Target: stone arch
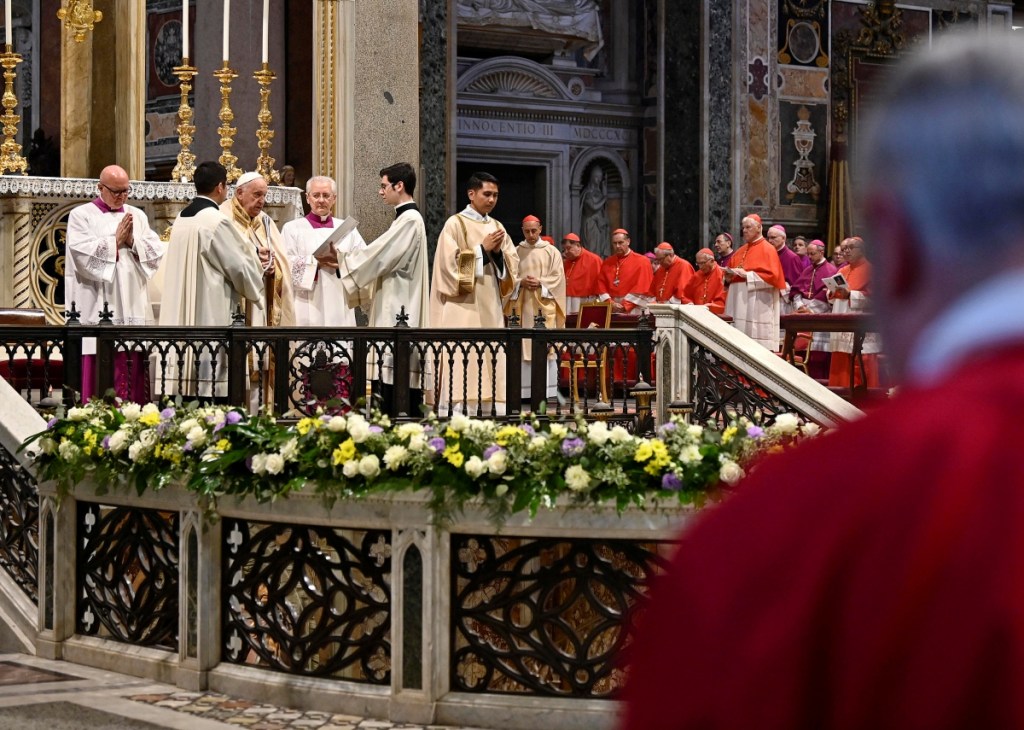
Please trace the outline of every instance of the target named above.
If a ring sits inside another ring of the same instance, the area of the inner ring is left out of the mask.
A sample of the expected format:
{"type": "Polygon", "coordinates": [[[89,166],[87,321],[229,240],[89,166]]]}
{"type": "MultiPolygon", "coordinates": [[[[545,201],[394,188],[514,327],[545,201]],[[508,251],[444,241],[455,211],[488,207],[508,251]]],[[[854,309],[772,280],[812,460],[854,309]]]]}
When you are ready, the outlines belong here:
{"type": "Polygon", "coordinates": [[[457,92],[488,94],[499,96],[544,98],[559,101],[571,101],[575,100],[558,77],[549,70],[530,60],[512,56],[502,56],[485,60],[467,69],[457,83],[457,92]]]}
{"type": "Polygon", "coordinates": [[[592,148],[581,154],[573,163],[570,187],[573,230],[579,233],[588,249],[604,257],[610,255],[610,235],[604,236],[604,240],[592,241],[588,240],[584,228],[586,224],[584,206],[584,192],[596,166],[602,171],[607,191],[607,201],[605,209],[608,220],[608,232],[622,226],[628,230],[633,225],[631,201],[633,197],[633,180],[627,165],[620,155],[612,150],[601,148],[592,148]]]}

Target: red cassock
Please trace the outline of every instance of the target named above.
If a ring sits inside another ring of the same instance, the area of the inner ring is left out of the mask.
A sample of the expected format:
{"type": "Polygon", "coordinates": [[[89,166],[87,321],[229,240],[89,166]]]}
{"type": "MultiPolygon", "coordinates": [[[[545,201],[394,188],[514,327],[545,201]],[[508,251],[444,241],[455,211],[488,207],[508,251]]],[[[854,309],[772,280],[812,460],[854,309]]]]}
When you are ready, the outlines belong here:
{"type": "MultiPolygon", "coordinates": [[[[606,294],[613,299],[618,300],[628,294],[644,295],[648,292],[653,276],[651,265],[645,257],[631,251],[627,256],[621,258],[614,253],[603,261],[599,283],[599,294],[606,294]]],[[[627,301],[621,301],[627,313],[636,305],[627,301]]]]}
{"type": "Polygon", "coordinates": [[[699,268],[690,279],[684,291],[685,298],[694,304],[707,305],[710,311],[717,314],[723,314],[725,309],[726,293],[724,283],[723,271],[720,266],[715,265],[710,274],[705,275],[699,268]]]}
{"type": "Polygon", "coordinates": [[[786,281],[778,255],[774,248],[763,237],[753,242],[742,246],[733,253],[729,266],[733,268],[740,268],[746,271],[757,273],[762,281],[780,290],[786,288],[786,281]]]}
{"type": "MultiPolygon", "coordinates": [[[[880,387],[880,378],[878,356],[875,352],[865,352],[860,355],[863,360],[863,374],[859,362],[855,363],[850,353],[834,351],[831,358],[828,382],[829,386],[842,387],[850,387],[851,367],[853,371],[853,386],[880,387]]],[[[870,283],[872,268],[868,259],[862,259],[855,265],[846,264],[838,270],[846,280],[851,291],[863,292],[865,296],[870,296],[870,283]]],[[[836,300],[834,311],[849,312],[847,300],[836,300]]]]}
{"type": "Polygon", "coordinates": [[[748,728],[786,730],[1022,728],[1024,719],[1024,460],[1015,458],[1024,430],[1024,342],[971,357],[967,364],[926,390],[908,387],[886,405],[824,437],[762,462],[723,505],[711,509],[685,534],[665,578],[655,584],[650,611],[638,615],[637,640],[630,655],[625,730],[748,728]],[[847,457],[836,464],[837,448],[847,457]]]}
{"type": "Polygon", "coordinates": [[[674,297],[683,303],[690,303],[684,296],[684,291],[694,272],[693,266],[686,260],[676,257],[670,267],[661,266],[653,275],[651,285],[647,292],[647,296],[654,297],[657,302],[663,303],[674,297]]]}
{"type": "Polygon", "coordinates": [[[563,260],[564,269],[566,280],[566,294],[570,297],[594,297],[599,293],[599,280],[602,263],[601,257],[583,248],[579,257],[573,261],[563,260]]]}

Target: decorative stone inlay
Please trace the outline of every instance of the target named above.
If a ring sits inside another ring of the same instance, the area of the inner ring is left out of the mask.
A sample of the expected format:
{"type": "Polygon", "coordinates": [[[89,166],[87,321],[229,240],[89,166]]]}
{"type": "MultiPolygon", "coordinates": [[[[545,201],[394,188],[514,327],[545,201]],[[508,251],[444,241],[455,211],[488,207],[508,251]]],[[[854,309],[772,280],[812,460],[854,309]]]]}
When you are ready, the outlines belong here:
{"type": "Polygon", "coordinates": [[[752,95],[756,100],[761,101],[764,96],[768,94],[768,67],[763,59],[758,57],[753,59],[748,68],[748,93],[752,95]]]}

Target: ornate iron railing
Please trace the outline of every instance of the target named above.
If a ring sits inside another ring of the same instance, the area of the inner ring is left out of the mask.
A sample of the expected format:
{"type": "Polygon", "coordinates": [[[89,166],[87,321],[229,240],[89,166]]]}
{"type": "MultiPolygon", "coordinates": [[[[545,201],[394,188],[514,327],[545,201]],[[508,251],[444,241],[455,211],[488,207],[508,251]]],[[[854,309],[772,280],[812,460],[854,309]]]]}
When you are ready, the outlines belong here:
{"type": "Polygon", "coordinates": [[[5,448],[0,447],[0,508],[2,515],[0,522],[0,565],[34,603],[38,603],[39,500],[34,479],[5,448]]]}
{"type": "Polygon", "coordinates": [[[721,360],[710,350],[691,339],[690,345],[691,389],[693,399],[692,420],[697,423],[714,422],[723,428],[738,417],[745,417],[759,423],[773,420],[775,416],[792,410],[783,401],[758,386],[734,367],[721,360]]]}

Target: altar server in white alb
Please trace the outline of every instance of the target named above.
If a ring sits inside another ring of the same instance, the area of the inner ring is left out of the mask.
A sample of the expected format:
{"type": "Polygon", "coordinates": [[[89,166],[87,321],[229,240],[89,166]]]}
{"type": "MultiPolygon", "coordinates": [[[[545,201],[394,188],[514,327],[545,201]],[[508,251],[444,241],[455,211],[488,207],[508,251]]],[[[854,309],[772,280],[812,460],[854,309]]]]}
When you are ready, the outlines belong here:
{"type": "Polygon", "coordinates": [[[306,185],[306,197],[312,211],[303,218],[287,222],[282,228],[282,236],[286,255],[291,265],[292,283],[295,296],[296,326],[353,327],[357,325],[354,307],[348,306],[338,268],[337,253],[366,248],[366,243],[355,228],[335,243],[334,249],[319,257],[313,256],[317,250],[347,220],[331,217],[337,196],[336,182],[328,176],[316,176],[309,179],[306,185]]]}
{"type": "MultiPolygon", "coordinates": [[[[419,328],[427,325],[429,285],[427,241],[423,219],[413,199],[416,183],[416,173],[409,163],[397,163],[381,170],[379,194],[383,202],[395,208],[395,219],[387,231],[363,248],[341,253],[338,257],[340,279],[350,306],[361,305],[369,314],[370,327],[394,327],[403,305],[411,328],[419,328]]],[[[422,401],[422,368],[420,360],[414,354],[410,364],[411,405],[414,415],[422,401]]],[[[385,408],[389,407],[393,383],[392,362],[388,353],[382,364],[382,392],[385,408]]]]}
{"type": "MultiPolygon", "coordinates": [[[[84,324],[96,324],[106,303],[110,307],[114,324],[131,325],[153,324],[154,320],[147,284],[158,268],[165,252],[165,246],[151,229],[146,214],[140,209],[126,204],[130,189],[129,175],[120,166],[112,165],[103,169],[99,178],[97,198],[72,210],[68,219],[65,265],[65,300],[68,310],[73,302],[84,324]]],[[[141,353],[117,353],[114,365],[115,390],[120,397],[139,401],[146,399],[148,378],[141,353]]],[[[93,337],[83,342],[82,400],[86,400],[93,395],[96,346],[93,337]]]]}

